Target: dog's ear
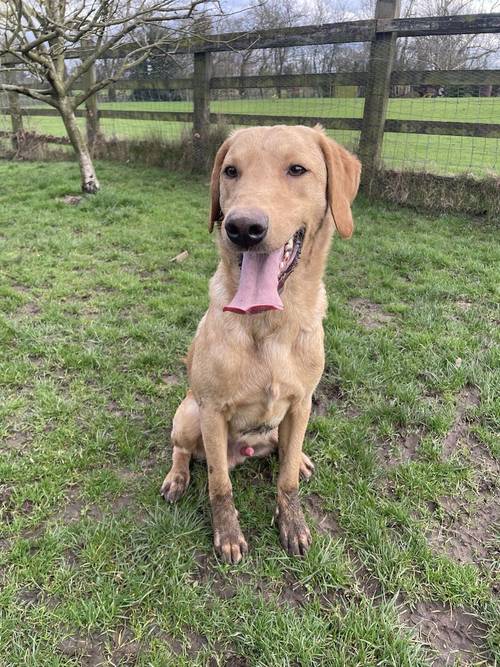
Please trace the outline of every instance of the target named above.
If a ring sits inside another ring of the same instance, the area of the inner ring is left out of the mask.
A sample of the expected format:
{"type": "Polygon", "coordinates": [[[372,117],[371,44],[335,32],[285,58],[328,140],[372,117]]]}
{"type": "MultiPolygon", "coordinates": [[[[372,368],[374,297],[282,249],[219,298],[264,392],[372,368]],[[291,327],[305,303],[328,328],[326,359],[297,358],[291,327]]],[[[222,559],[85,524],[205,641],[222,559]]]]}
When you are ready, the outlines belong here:
{"type": "Polygon", "coordinates": [[[327,199],[337,230],[342,238],[351,238],[353,231],[353,221],[351,209],[351,204],[358,192],[361,170],[361,164],[357,158],[344,148],[326,136],[319,128],[315,128],[318,132],[320,145],[324,158],[327,170],[327,199]]]}
{"type": "Polygon", "coordinates": [[[215,158],[211,176],[211,207],[208,226],[210,234],[213,230],[214,224],[223,219],[223,214],[220,205],[220,174],[222,165],[230,145],[230,139],[226,139],[223,144],[219,148],[215,158]]]}

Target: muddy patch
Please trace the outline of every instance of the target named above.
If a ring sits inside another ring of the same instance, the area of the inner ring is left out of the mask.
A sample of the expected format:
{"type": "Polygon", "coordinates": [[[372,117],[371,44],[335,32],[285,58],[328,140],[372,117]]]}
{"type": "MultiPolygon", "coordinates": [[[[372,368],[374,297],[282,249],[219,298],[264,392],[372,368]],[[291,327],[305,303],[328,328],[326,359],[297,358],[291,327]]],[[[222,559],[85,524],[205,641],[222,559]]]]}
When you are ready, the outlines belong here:
{"type": "Polygon", "coordinates": [[[57,648],[58,652],[68,657],[77,659],[79,665],[86,667],[95,667],[106,664],[107,660],[105,652],[104,638],[96,635],[90,635],[86,637],[77,634],[67,637],[60,642],[57,648]]]}
{"type": "Polygon", "coordinates": [[[286,584],[280,587],[277,596],[278,601],[292,607],[296,608],[305,606],[307,604],[309,595],[307,589],[298,582],[290,579],[286,584]]]}
{"type": "Polygon", "coordinates": [[[0,452],[7,454],[10,453],[17,453],[25,451],[27,447],[31,441],[31,437],[26,433],[22,431],[17,431],[9,435],[5,439],[2,443],[2,445],[0,448],[0,452]]]}
{"type": "Polygon", "coordinates": [[[466,312],[470,310],[473,304],[469,301],[465,300],[458,300],[455,302],[455,306],[460,310],[466,312]]]}
{"type": "Polygon", "coordinates": [[[165,385],[169,386],[173,386],[177,385],[181,383],[181,378],[177,375],[173,373],[164,373],[161,377],[161,382],[165,385]]]}
{"type": "Polygon", "coordinates": [[[95,505],[89,505],[82,500],[77,489],[71,489],[67,494],[66,499],[66,503],[61,509],[61,510],[51,517],[51,522],[60,522],[66,524],[75,522],[85,517],[98,521],[102,520],[103,516],[102,510],[95,505]]]}
{"type": "Polygon", "coordinates": [[[394,316],[388,313],[384,312],[380,305],[363,298],[354,298],[349,300],[349,304],[356,315],[359,323],[365,328],[370,330],[381,327],[393,321],[394,316]]]}
{"type": "Polygon", "coordinates": [[[86,667],[95,667],[107,665],[135,665],[143,647],[141,643],[136,640],[132,631],[127,628],[117,629],[109,638],[102,634],[85,635],[77,634],[68,636],[59,643],[58,651],[68,657],[77,659],[79,665],[86,667]]]}
{"type": "Polygon", "coordinates": [[[377,451],[379,462],[384,468],[390,468],[413,461],[418,457],[418,450],[424,434],[423,430],[412,431],[404,430],[397,436],[395,442],[386,443],[382,443],[378,446],[377,451]]]}
{"type": "Polygon", "coordinates": [[[307,603],[308,591],[290,574],[286,576],[286,581],[281,584],[265,581],[255,581],[250,575],[241,572],[236,575],[222,573],[211,565],[212,559],[204,553],[197,553],[195,557],[197,568],[194,574],[195,580],[205,585],[210,585],[215,595],[222,600],[228,600],[234,598],[238,593],[242,586],[249,585],[265,600],[276,600],[280,603],[295,607],[301,607],[307,603]]]}
{"type": "Polygon", "coordinates": [[[344,395],[339,385],[324,377],[315,390],[312,401],[312,416],[323,416],[327,415],[332,405],[343,406],[344,400],[344,395]]]}
{"type": "Polygon", "coordinates": [[[442,448],[443,456],[448,457],[453,453],[464,437],[468,434],[469,428],[467,414],[470,409],[479,405],[480,401],[480,394],[478,388],[467,386],[459,394],[457,400],[457,406],[455,419],[450,430],[444,440],[442,448]]]}
{"type": "Polygon", "coordinates": [[[15,283],[11,285],[11,288],[17,292],[22,294],[26,294],[30,293],[30,288],[26,286],[19,283],[15,283]]]}
{"type": "Polygon", "coordinates": [[[196,570],[194,575],[195,580],[204,585],[210,585],[215,595],[221,599],[227,600],[236,596],[240,587],[252,581],[252,578],[244,573],[240,573],[236,576],[227,575],[221,572],[212,566],[212,559],[205,553],[200,552],[195,554],[196,570]]]}
{"type": "Polygon", "coordinates": [[[482,621],[472,614],[460,609],[452,609],[448,606],[433,602],[419,602],[413,608],[404,610],[400,617],[402,622],[416,630],[422,642],[426,644],[438,654],[432,663],[434,667],[446,667],[455,665],[458,660],[465,662],[487,660],[491,658],[485,639],[487,631],[487,627],[482,621]]]}
{"type": "Polygon", "coordinates": [[[39,605],[43,600],[43,593],[40,589],[32,588],[25,587],[18,592],[16,596],[19,603],[25,606],[32,606],[39,605]]]}
{"type": "Polygon", "coordinates": [[[311,415],[314,417],[323,417],[327,415],[332,405],[339,407],[346,416],[352,419],[360,416],[360,411],[354,406],[347,403],[344,393],[339,385],[325,378],[319,383],[313,396],[311,415]]]}
{"type": "Polygon", "coordinates": [[[116,417],[123,417],[127,414],[126,413],[119,405],[116,401],[112,400],[111,399],[106,406],[106,410],[112,415],[116,417]]]}
{"type": "Polygon", "coordinates": [[[314,521],[316,529],[319,533],[326,534],[334,538],[338,538],[341,537],[341,530],[337,519],[333,513],[327,512],[324,510],[321,498],[316,494],[311,494],[304,498],[304,507],[314,521]]]}
{"type": "Polygon", "coordinates": [[[78,206],[81,202],[83,198],[83,196],[77,195],[66,195],[60,200],[64,203],[71,206],[78,206]]]}
{"type": "Polygon", "coordinates": [[[31,514],[35,506],[34,502],[26,498],[20,505],[16,500],[13,488],[5,485],[0,485],[0,521],[7,525],[12,523],[17,516],[27,516],[31,514]]]}
{"type": "Polygon", "coordinates": [[[436,550],[463,564],[492,564],[500,555],[498,544],[494,539],[495,527],[500,530],[500,504],[497,497],[486,494],[481,494],[475,503],[467,503],[461,500],[455,500],[451,503],[446,499],[440,499],[439,508],[444,518],[432,529],[428,535],[429,542],[436,550]]]}
{"type": "Polygon", "coordinates": [[[28,302],[23,305],[17,309],[16,314],[18,316],[33,316],[37,315],[41,312],[41,308],[37,304],[32,302],[28,302]]]}
{"type": "Polygon", "coordinates": [[[224,665],[226,667],[246,667],[250,664],[246,658],[242,656],[230,656],[226,658],[224,665]]]}

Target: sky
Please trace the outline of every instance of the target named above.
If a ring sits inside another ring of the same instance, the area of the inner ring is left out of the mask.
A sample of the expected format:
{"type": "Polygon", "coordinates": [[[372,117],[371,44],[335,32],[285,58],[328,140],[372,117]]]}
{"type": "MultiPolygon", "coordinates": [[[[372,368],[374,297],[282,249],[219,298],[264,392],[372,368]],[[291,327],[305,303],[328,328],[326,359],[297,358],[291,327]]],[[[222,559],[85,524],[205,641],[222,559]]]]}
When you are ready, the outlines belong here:
{"type": "MultiPolygon", "coordinates": [[[[477,13],[500,12],[500,0],[470,0],[470,9],[465,13],[477,13]]],[[[361,9],[363,4],[363,0],[330,0],[333,9],[341,7],[351,14],[353,19],[358,18],[362,18],[362,13],[361,9]]],[[[246,0],[221,0],[221,4],[225,10],[229,11],[242,10],[254,4],[246,0]]],[[[314,5],[314,0],[302,0],[302,3],[314,5]]]]}

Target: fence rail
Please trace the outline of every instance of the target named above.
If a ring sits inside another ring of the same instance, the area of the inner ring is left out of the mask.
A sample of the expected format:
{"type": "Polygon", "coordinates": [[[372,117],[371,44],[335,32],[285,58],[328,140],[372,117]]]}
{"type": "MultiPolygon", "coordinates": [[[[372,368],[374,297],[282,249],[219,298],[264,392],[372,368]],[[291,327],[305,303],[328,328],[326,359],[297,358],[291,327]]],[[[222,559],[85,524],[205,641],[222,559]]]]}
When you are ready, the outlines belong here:
{"type": "MultiPolygon", "coordinates": [[[[363,123],[361,118],[328,117],[308,115],[243,114],[233,113],[209,113],[209,123],[222,123],[235,126],[244,125],[304,124],[321,123],[326,129],[362,131],[363,123]]],[[[412,134],[428,134],[448,136],[458,136],[492,138],[500,138],[500,124],[492,123],[476,123],[462,122],[386,119],[384,125],[384,132],[412,134]]],[[[135,110],[120,110],[102,109],[97,112],[99,118],[191,123],[194,118],[194,112],[135,110]]],[[[58,110],[33,107],[19,109],[20,115],[38,117],[59,117],[58,110]]],[[[86,117],[86,112],[81,109],[76,112],[77,117],[86,117]]],[[[0,113],[10,113],[10,107],[0,108],[0,113]]]]}
{"type": "MultiPolygon", "coordinates": [[[[325,84],[345,86],[354,85],[365,86],[369,78],[369,73],[364,71],[349,72],[267,75],[213,77],[209,78],[209,86],[211,90],[223,90],[253,88],[272,88],[315,87],[325,84]]],[[[471,85],[483,85],[487,84],[500,85],[500,70],[460,70],[392,71],[390,81],[391,85],[454,85],[458,86],[471,85]]],[[[113,84],[114,90],[132,90],[136,89],[151,90],[178,90],[193,89],[193,78],[135,79],[117,79],[113,84]]],[[[74,91],[82,90],[81,83],[77,82],[74,87],[74,91]]]]}
{"type": "MultiPolygon", "coordinates": [[[[498,33],[500,29],[500,13],[484,13],[479,14],[421,18],[383,18],[284,28],[277,28],[248,32],[225,33],[218,35],[209,35],[197,40],[180,40],[162,45],[160,54],[187,54],[260,49],[283,47],[319,45],[324,44],[366,42],[372,41],[378,35],[390,33],[400,37],[439,35],[498,33]]],[[[137,48],[136,44],[117,46],[104,55],[102,59],[123,58],[137,48]]],[[[65,59],[79,59],[90,53],[90,49],[76,48],[65,51],[65,59]]],[[[20,60],[12,57],[4,59],[4,65],[18,65],[20,60]]]]}

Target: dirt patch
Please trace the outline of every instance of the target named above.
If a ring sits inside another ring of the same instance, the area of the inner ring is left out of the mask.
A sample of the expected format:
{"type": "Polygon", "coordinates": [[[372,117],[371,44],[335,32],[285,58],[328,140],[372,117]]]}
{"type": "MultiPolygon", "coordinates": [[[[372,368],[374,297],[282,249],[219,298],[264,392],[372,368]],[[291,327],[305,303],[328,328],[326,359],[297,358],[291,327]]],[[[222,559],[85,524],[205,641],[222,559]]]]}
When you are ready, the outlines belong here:
{"type": "Polygon", "coordinates": [[[98,521],[102,520],[103,516],[102,510],[95,505],[87,505],[80,497],[77,490],[71,490],[67,495],[68,502],[63,506],[61,510],[52,517],[52,521],[60,522],[65,524],[79,521],[81,518],[86,517],[94,519],[98,521]]]}
{"type": "Polygon", "coordinates": [[[83,198],[83,196],[75,195],[67,195],[62,198],[62,202],[68,205],[75,206],[79,205],[83,198]]]}
{"type": "Polygon", "coordinates": [[[28,302],[23,305],[17,309],[16,314],[17,316],[21,315],[22,316],[30,316],[37,315],[41,312],[41,308],[37,304],[32,302],[28,302]]]}
{"type": "Polygon", "coordinates": [[[311,494],[304,498],[304,507],[308,512],[314,521],[316,529],[320,533],[329,535],[332,537],[337,538],[341,537],[341,530],[337,518],[332,513],[328,513],[324,510],[321,498],[316,494],[311,494]]]}
{"type": "Polygon", "coordinates": [[[398,436],[395,442],[382,444],[378,448],[378,456],[380,464],[385,468],[389,468],[415,460],[417,457],[417,452],[424,434],[422,430],[412,431],[403,430],[398,436]]]}
{"type": "Polygon", "coordinates": [[[473,304],[469,301],[465,300],[458,300],[455,302],[455,306],[460,310],[465,312],[469,311],[473,304]]]}
{"type": "Polygon", "coordinates": [[[383,311],[380,305],[363,298],[354,298],[349,300],[349,304],[357,316],[358,322],[367,329],[375,329],[385,325],[393,320],[394,316],[383,311]]]}
{"type": "Polygon", "coordinates": [[[19,507],[14,497],[14,489],[5,485],[0,485],[0,519],[3,523],[10,524],[15,519],[16,515],[26,516],[32,513],[34,506],[34,502],[26,498],[19,507]]]}
{"type": "Polygon", "coordinates": [[[197,581],[203,584],[210,584],[215,594],[220,598],[225,600],[233,598],[237,595],[240,586],[252,581],[251,577],[243,573],[239,573],[236,577],[231,575],[227,576],[219,571],[211,565],[212,559],[205,553],[199,553],[195,554],[195,559],[197,566],[194,576],[197,581]]]}
{"type": "Polygon", "coordinates": [[[407,625],[416,629],[422,641],[439,654],[432,663],[434,667],[442,667],[454,665],[456,661],[487,660],[491,658],[485,640],[487,627],[482,621],[472,614],[460,609],[452,609],[448,606],[433,602],[419,602],[411,609],[406,609],[401,615],[401,621],[407,625]]]}
{"type": "Polygon", "coordinates": [[[182,654],[183,650],[182,643],[177,639],[173,637],[166,631],[161,628],[155,624],[151,628],[148,634],[159,641],[163,644],[168,646],[170,651],[176,656],[182,654]]]}
{"type": "Polygon", "coordinates": [[[195,655],[208,644],[207,639],[203,636],[195,631],[191,629],[184,629],[186,635],[188,639],[189,647],[189,653],[192,657],[195,655]]]}
{"type": "Polygon", "coordinates": [[[180,384],[180,378],[175,374],[164,373],[161,377],[161,382],[166,385],[173,386],[180,384]]]}
{"type": "Polygon", "coordinates": [[[461,440],[468,432],[469,428],[467,420],[467,413],[470,408],[478,406],[480,402],[480,394],[478,389],[467,385],[460,393],[457,398],[457,407],[455,419],[451,428],[444,440],[442,448],[443,456],[448,457],[452,454],[461,440]]]}
{"type": "Polygon", "coordinates": [[[333,383],[324,378],[319,384],[314,393],[312,401],[312,416],[325,416],[328,412],[331,406],[335,404],[340,405],[343,401],[343,393],[339,385],[333,383]]]}
{"type": "Polygon", "coordinates": [[[142,644],[136,640],[131,630],[125,627],[117,630],[109,638],[102,634],[96,634],[85,636],[78,634],[67,637],[61,641],[58,647],[59,652],[67,656],[78,660],[78,664],[87,667],[95,667],[107,665],[119,665],[123,667],[127,665],[135,665],[142,649],[142,644]]]}
{"type": "Polygon", "coordinates": [[[486,494],[481,494],[476,503],[467,503],[461,500],[456,500],[450,503],[447,499],[442,499],[439,504],[439,508],[444,512],[444,517],[438,526],[431,530],[428,536],[429,541],[432,546],[460,563],[469,564],[493,563],[500,555],[499,550],[494,538],[495,526],[500,527],[500,504],[497,497],[486,494]]]}
{"type": "Polygon", "coordinates": [[[39,604],[43,598],[43,594],[40,589],[28,588],[23,588],[18,592],[16,597],[20,603],[26,606],[30,606],[39,604]]]}
{"type": "Polygon", "coordinates": [[[106,409],[111,415],[118,417],[122,417],[126,415],[125,411],[121,409],[116,401],[113,400],[108,402],[106,409]]]}
{"type": "Polygon", "coordinates": [[[302,607],[306,605],[308,601],[308,591],[298,581],[290,581],[280,588],[277,597],[280,603],[286,604],[292,607],[302,607]]]}
{"type": "Polygon", "coordinates": [[[469,458],[471,465],[473,465],[477,472],[476,477],[476,484],[479,493],[486,494],[492,494],[498,491],[498,486],[500,478],[500,461],[493,457],[487,446],[477,440],[473,434],[468,433],[466,442],[469,450],[469,458]]]}
{"type": "Polygon", "coordinates": [[[203,585],[210,584],[214,592],[220,599],[227,600],[235,597],[242,585],[249,584],[266,600],[276,599],[281,603],[294,607],[299,607],[306,604],[308,594],[306,589],[290,575],[284,584],[278,585],[264,581],[254,581],[251,576],[241,572],[236,576],[231,574],[227,575],[223,574],[211,566],[211,559],[204,553],[199,553],[194,556],[198,567],[194,578],[203,585]]]}
{"type": "Polygon", "coordinates": [[[10,435],[2,442],[2,446],[0,447],[0,451],[2,454],[17,453],[25,451],[27,447],[31,441],[31,437],[23,431],[17,431],[10,435]]]}
{"type": "Polygon", "coordinates": [[[30,292],[30,288],[27,287],[19,283],[15,283],[11,285],[12,289],[13,289],[18,292],[24,294],[26,294],[30,292]]]}
{"type": "Polygon", "coordinates": [[[230,656],[226,658],[224,663],[224,667],[246,667],[250,664],[246,658],[242,656],[230,656]]]}
{"type": "Polygon", "coordinates": [[[114,633],[112,640],[112,648],[110,658],[111,664],[123,666],[128,665],[135,665],[143,647],[143,646],[140,642],[136,640],[132,631],[125,627],[118,630],[114,633]]]}
{"type": "Polygon", "coordinates": [[[104,650],[104,640],[101,636],[91,635],[84,637],[80,635],[75,635],[64,638],[58,645],[58,651],[66,656],[78,659],[78,664],[84,667],[95,667],[106,664],[106,656],[104,650]]]}

